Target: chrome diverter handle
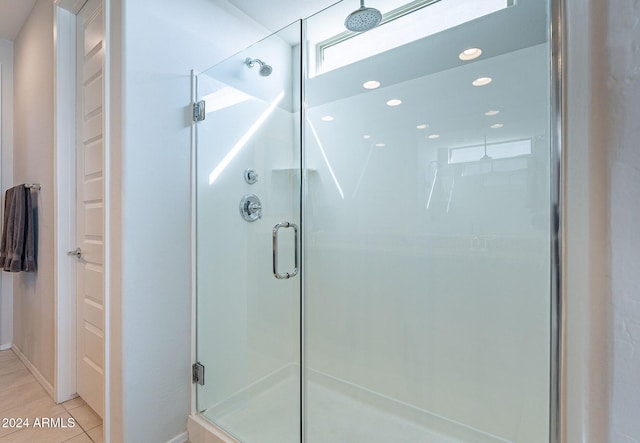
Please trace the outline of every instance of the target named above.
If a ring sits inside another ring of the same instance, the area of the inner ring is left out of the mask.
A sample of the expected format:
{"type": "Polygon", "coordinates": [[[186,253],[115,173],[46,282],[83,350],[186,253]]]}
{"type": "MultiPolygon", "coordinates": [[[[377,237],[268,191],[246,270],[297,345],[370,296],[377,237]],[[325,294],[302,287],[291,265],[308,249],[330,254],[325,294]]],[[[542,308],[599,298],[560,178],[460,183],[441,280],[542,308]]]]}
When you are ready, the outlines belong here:
{"type": "Polygon", "coordinates": [[[296,224],[285,221],[274,226],[272,236],[273,264],[273,274],[276,279],[288,279],[297,275],[298,271],[298,227],[296,224]],[[286,272],[282,274],[278,272],[278,232],[282,228],[293,228],[294,232],[294,269],[290,272],[286,272]]]}

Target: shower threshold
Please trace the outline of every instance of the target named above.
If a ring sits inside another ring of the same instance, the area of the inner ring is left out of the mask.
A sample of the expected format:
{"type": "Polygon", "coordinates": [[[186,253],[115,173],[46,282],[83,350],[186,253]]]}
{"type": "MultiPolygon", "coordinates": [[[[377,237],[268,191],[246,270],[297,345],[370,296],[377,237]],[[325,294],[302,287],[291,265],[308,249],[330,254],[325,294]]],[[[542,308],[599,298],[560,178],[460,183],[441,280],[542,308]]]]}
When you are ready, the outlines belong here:
{"type": "MultiPolygon", "coordinates": [[[[315,371],[309,371],[306,387],[306,443],[377,443],[400,442],[442,443],[509,443],[509,441],[462,425],[315,371]]],[[[279,370],[229,399],[202,412],[201,415],[240,441],[247,443],[296,443],[300,441],[299,409],[300,401],[299,391],[300,381],[299,366],[291,364],[279,370]]]]}

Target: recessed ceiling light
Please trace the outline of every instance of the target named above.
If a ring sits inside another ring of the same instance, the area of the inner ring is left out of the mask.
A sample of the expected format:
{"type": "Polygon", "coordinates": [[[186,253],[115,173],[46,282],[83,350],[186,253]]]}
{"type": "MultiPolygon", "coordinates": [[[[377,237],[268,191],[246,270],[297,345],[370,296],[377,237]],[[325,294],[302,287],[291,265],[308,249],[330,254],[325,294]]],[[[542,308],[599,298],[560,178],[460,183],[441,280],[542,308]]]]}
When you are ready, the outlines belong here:
{"type": "Polygon", "coordinates": [[[440,137],[440,135],[438,134],[431,134],[426,137],[429,139],[436,139],[440,137]]]}
{"type": "Polygon", "coordinates": [[[326,115],[328,116],[324,116],[320,119],[327,122],[335,120],[333,116],[326,115]]]}
{"type": "Polygon", "coordinates": [[[490,126],[490,128],[494,129],[498,129],[503,127],[504,125],[505,124],[497,123],[490,126]]]}
{"type": "Polygon", "coordinates": [[[376,143],[375,146],[378,147],[384,147],[387,146],[383,143],[376,143]]]}
{"type": "Polygon", "coordinates": [[[401,100],[397,99],[392,99],[386,102],[387,105],[392,107],[400,105],[402,102],[401,100]]]}
{"type": "Polygon", "coordinates": [[[490,110],[486,112],[485,111],[484,115],[489,116],[493,116],[498,114],[501,112],[498,110],[490,110]]]}
{"type": "Polygon", "coordinates": [[[482,54],[482,50],[479,48],[470,48],[463,51],[459,54],[459,58],[464,61],[467,61],[472,60],[478,57],[482,54]]]}
{"type": "Polygon", "coordinates": [[[375,80],[369,80],[371,81],[366,81],[362,86],[366,89],[375,89],[379,87],[380,86],[380,82],[375,80]]]}
{"type": "Polygon", "coordinates": [[[370,139],[371,137],[370,135],[366,134],[362,136],[364,137],[362,138],[366,139],[370,139]]]}
{"type": "Polygon", "coordinates": [[[418,129],[425,129],[429,126],[426,124],[420,124],[415,127],[418,129]]]}
{"type": "Polygon", "coordinates": [[[480,77],[473,81],[472,84],[475,86],[483,86],[488,84],[492,82],[492,78],[488,77],[480,77]]]}

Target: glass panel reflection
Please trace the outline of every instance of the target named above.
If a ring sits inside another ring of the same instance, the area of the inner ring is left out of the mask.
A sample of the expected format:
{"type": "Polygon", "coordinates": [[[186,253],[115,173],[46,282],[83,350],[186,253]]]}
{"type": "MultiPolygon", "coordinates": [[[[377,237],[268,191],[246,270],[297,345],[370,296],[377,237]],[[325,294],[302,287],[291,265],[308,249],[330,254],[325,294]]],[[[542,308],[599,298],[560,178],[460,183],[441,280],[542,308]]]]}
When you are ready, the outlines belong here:
{"type": "MultiPolygon", "coordinates": [[[[550,276],[549,223],[550,85],[547,4],[533,0],[522,0],[512,6],[468,23],[363,59],[355,49],[353,58],[336,69],[308,79],[305,147],[307,174],[305,282],[305,371],[306,441],[310,443],[415,441],[456,443],[499,442],[540,443],[549,439],[550,276]],[[460,54],[471,46],[482,53],[466,60],[460,54]]],[[[312,36],[336,17],[328,10],[308,19],[308,34],[312,36]]],[[[367,41],[370,30],[357,38],[367,41]]]]}

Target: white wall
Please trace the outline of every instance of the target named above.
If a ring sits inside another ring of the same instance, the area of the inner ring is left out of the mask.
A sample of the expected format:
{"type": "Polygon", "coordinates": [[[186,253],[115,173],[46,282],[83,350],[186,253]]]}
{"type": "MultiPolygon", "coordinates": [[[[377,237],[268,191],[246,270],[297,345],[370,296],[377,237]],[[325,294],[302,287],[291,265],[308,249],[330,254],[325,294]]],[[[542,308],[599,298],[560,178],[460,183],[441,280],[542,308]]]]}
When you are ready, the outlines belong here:
{"type": "Polygon", "coordinates": [[[180,2],[165,0],[111,1],[113,13],[110,30],[113,40],[113,87],[111,179],[113,222],[112,267],[112,350],[114,393],[112,399],[116,403],[121,396],[121,411],[115,406],[111,441],[150,443],[166,441],[185,430],[190,407],[190,317],[191,313],[190,190],[190,125],[188,109],[191,95],[190,69],[203,70],[264,36],[265,32],[246,24],[252,22],[223,1],[192,0],[180,2]],[[113,219],[121,210],[121,220],[113,219]]]}
{"type": "Polygon", "coordinates": [[[565,165],[564,262],[565,282],[564,293],[566,301],[565,340],[565,434],[567,442],[607,442],[608,416],[608,404],[607,305],[610,296],[605,275],[608,264],[608,254],[606,224],[608,216],[606,202],[608,168],[602,158],[604,151],[599,143],[603,126],[601,104],[601,68],[605,54],[603,48],[605,24],[595,7],[599,1],[567,0],[566,29],[565,79],[567,105],[566,122],[565,165]]]}
{"type": "MultiPolygon", "coordinates": [[[[0,132],[1,136],[0,141],[1,153],[0,188],[2,192],[13,184],[12,160],[13,156],[13,57],[14,48],[13,42],[0,38],[0,71],[2,81],[0,95],[1,99],[0,106],[0,132]]],[[[13,282],[10,276],[0,275],[0,348],[5,348],[11,345],[13,337],[13,301],[12,290],[13,282]]],[[[0,201],[4,206],[4,192],[0,201]]]]}
{"type": "Polygon", "coordinates": [[[640,200],[637,195],[640,188],[640,79],[640,21],[640,3],[621,0],[608,1],[606,46],[609,66],[606,79],[608,101],[607,112],[610,139],[604,141],[609,150],[610,186],[609,207],[611,214],[610,222],[611,262],[610,274],[612,296],[610,308],[612,315],[612,385],[610,410],[611,422],[609,441],[625,443],[640,443],[640,329],[640,281],[637,274],[640,269],[640,200]]]}
{"type": "Polygon", "coordinates": [[[566,246],[567,297],[566,342],[566,441],[635,443],[640,441],[640,381],[638,377],[640,370],[640,289],[637,276],[640,265],[640,247],[637,231],[640,208],[636,192],[640,187],[640,157],[638,153],[640,87],[638,45],[640,34],[638,4],[615,0],[608,2],[567,0],[567,114],[566,175],[567,179],[566,246]]]}
{"type": "Polygon", "coordinates": [[[26,182],[42,184],[42,191],[32,193],[38,212],[37,229],[37,251],[38,269],[36,273],[19,273],[12,276],[14,284],[14,343],[39,371],[49,384],[53,384],[54,372],[54,234],[53,187],[54,179],[53,146],[53,3],[47,0],[39,0],[15,41],[14,59],[14,137],[13,182],[17,184],[26,182]]]}

